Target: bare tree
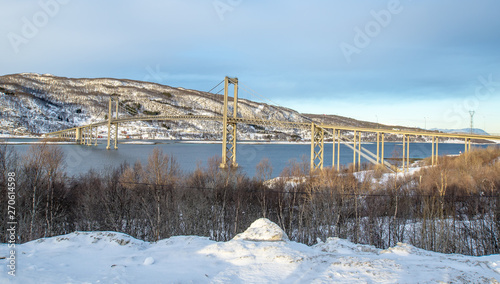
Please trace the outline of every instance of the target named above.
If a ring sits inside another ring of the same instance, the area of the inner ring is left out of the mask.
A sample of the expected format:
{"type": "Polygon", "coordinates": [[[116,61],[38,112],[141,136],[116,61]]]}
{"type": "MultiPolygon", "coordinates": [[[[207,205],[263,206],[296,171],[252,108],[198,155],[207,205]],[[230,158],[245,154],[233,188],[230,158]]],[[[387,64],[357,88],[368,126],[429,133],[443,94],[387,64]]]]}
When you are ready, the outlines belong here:
{"type": "Polygon", "coordinates": [[[258,192],[260,204],[261,204],[262,217],[267,218],[268,203],[267,205],[268,193],[267,191],[268,187],[263,184],[266,181],[271,179],[273,168],[268,158],[264,158],[257,164],[256,169],[256,176],[257,180],[262,186],[260,187],[258,192]]]}
{"type": "Polygon", "coordinates": [[[42,184],[44,172],[44,152],[47,146],[44,144],[40,145],[32,145],[28,150],[23,160],[23,172],[25,176],[25,180],[27,189],[31,189],[31,202],[29,234],[29,240],[33,239],[36,224],[35,222],[38,215],[39,207],[41,200],[39,195],[40,185],[42,184]]]}
{"type": "Polygon", "coordinates": [[[65,159],[63,150],[58,146],[47,146],[42,148],[42,155],[46,174],[48,179],[46,192],[47,196],[46,201],[45,215],[45,219],[47,226],[46,231],[46,235],[52,235],[54,219],[54,215],[55,211],[60,208],[55,208],[54,199],[54,183],[60,182],[63,177],[64,173],[63,169],[64,165],[64,159],[65,159]]]}
{"type": "Polygon", "coordinates": [[[22,174],[20,191],[22,191],[20,198],[30,196],[29,215],[29,239],[33,239],[36,234],[46,236],[52,235],[55,215],[61,208],[59,202],[54,201],[61,198],[59,193],[56,197],[55,191],[64,191],[64,153],[60,147],[43,143],[30,146],[23,158],[21,164],[22,174]]]}
{"type": "MultiPolygon", "coordinates": [[[[173,190],[179,180],[180,172],[179,167],[173,156],[166,155],[159,148],[155,148],[148,158],[148,163],[144,170],[142,179],[144,183],[147,183],[153,195],[155,204],[155,226],[154,224],[155,238],[158,240],[161,236],[160,234],[163,228],[168,227],[162,223],[165,222],[174,222],[173,218],[169,219],[163,218],[168,216],[168,211],[164,213],[163,209],[169,210],[172,213],[174,204],[174,200],[173,190]]],[[[148,204],[144,204],[144,206],[151,206],[148,204]]]]}

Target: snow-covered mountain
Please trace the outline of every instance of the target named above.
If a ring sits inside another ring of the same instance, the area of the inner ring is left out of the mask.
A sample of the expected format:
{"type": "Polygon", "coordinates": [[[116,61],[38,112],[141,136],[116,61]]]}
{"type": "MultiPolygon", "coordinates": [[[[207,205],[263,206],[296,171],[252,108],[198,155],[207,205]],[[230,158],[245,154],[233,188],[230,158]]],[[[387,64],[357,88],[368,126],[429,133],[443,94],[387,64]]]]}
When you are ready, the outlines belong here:
{"type": "MultiPolygon", "coordinates": [[[[119,116],[162,115],[202,115],[213,116],[222,114],[223,106],[223,95],[172,87],[153,83],[122,79],[102,78],[92,79],[59,77],[47,74],[23,73],[10,75],[0,76],[0,134],[34,133],[40,134],[101,121],[107,119],[109,95],[118,94],[120,102],[119,116]]],[[[190,120],[185,121],[140,121],[120,124],[120,135],[138,138],[217,140],[221,139],[222,131],[222,123],[215,121],[190,120]]],[[[301,114],[291,109],[243,99],[239,98],[238,113],[240,117],[282,121],[303,122],[314,121],[336,125],[393,129],[395,126],[387,126],[334,115],[301,114]]],[[[284,140],[310,139],[310,129],[289,129],[276,126],[238,125],[238,139],[261,140],[265,139],[284,140]]],[[[106,135],[106,127],[101,127],[99,131],[102,135],[106,135]]],[[[398,129],[414,129],[398,126],[398,129]]],[[[390,141],[389,135],[385,140],[390,141]]]]}
{"type": "MultiPolygon", "coordinates": [[[[22,131],[30,133],[43,133],[105,120],[108,112],[108,95],[119,94],[120,102],[119,116],[148,115],[221,115],[223,107],[223,95],[171,87],[154,83],[120,79],[101,78],[97,79],[76,79],[29,73],[0,76],[0,109],[1,127],[5,132],[22,131]]],[[[130,134],[153,134],[159,138],[174,138],[183,137],[212,139],[219,138],[221,131],[221,123],[208,121],[180,121],[174,122],[160,121],[158,122],[133,122],[120,127],[130,134]]],[[[238,115],[247,118],[257,118],[269,120],[305,121],[303,117],[294,110],[246,100],[240,98],[238,108],[238,115]]],[[[303,136],[301,130],[283,130],[272,127],[241,126],[240,133],[245,138],[257,138],[269,135],[283,139],[294,135],[303,136]]]]}
{"type": "MultiPolygon", "coordinates": [[[[432,130],[446,133],[450,133],[467,134],[471,133],[471,129],[469,128],[464,128],[462,129],[432,129],[432,130]]],[[[491,135],[482,129],[476,128],[472,128],[472,132],[473,134],[482,135],[491,135]]]]}

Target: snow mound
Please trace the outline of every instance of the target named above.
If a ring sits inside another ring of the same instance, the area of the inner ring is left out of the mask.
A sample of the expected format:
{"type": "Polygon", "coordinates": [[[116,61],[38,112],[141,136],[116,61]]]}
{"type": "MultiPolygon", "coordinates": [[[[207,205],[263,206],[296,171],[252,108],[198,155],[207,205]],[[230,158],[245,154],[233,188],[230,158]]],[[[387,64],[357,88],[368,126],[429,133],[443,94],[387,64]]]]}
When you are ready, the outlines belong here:
{"type": "Polygon", "coordinates": [[[153,257],[148,257],[144,260],[143,265],[151,265],[155,263],[155,261],[153,257]]]}
{"type": "Polygon", "coordinates": [[[36,240],[27,243],[26,245],[31,246],[40,245],[44,246],[59,245],[66,248],[73,247],[79,247],[91,245],[97,248],[106,248],[110,246],[127,247],[140,247],[145,245],[145,242],[134,238],[128,235],[121,233],[104,231],[100,232],[86,232],[78,231],[67,235],[45,238],[36,240]]]}
{"type": "Polygon", "coordinates": [[[432,256],[432,254],[437,254],[432,252],[431,252],[420,249],[408,244],[398,242],[396,246],[383,250],[379,253],[384,254],[394,254],[404,256],[412,255],[423,256],[432,256]]]}
{"type": "Polygon", "coordinates": [[[285,232],[276,224],[266,218],[260,218],[252,223],[248,229],[244,232],[237,235],[232,239],[234,240],[260,241],[289,241],[289,239],[285,232]]]}
{"type": "Polygon", "coordinates": [[[317,242],[319,243],[313,247],[320,249],[324,252],[337,253],[342,255],[355,254],[365,254],[363,253],[372,254],[378,254],[380,250],[370,245],[356,244],[344,239],[342,239],[335,237],[330,237],[324,242],[317,242]]]}
{"type": "Polygon", "coordinates": [[[259,219],[237,237],[240,241],[216,242],[205,237],[189,236],[176,236],[156,242],[143,242],[125,234],[112,232],[77,232],[66,235],[42,239],[22,244],[16,244],[16,277],[10,276],[8,262],[11,249],[8,244],[0,244],[0,283],[31,284],[48,283],[52,284],[75,283],[282,283],[500,283],[500,255],[494,255],[478,257],[431,252],[402,243],[384,250],[367,245],[355,244],[344,239],[330,238],[311,247],[292,241],[276,241],[289,239],[277,225],[266,219],[259,219]]]}

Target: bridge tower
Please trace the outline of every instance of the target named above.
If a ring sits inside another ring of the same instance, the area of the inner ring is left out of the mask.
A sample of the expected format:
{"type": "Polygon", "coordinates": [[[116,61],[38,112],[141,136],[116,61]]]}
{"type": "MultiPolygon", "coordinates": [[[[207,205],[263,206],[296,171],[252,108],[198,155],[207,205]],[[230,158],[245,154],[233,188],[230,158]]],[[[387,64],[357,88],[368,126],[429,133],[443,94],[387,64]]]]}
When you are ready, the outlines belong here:
{"type": "Polygon", "coordinates": [[[224,96],[223,119],[223,127],[222,150],[222,161],[219,168],[237,167],[236,158],[237,132],[237,124],[235,120],[231,120],[229,112],[228,99],[228,92],[229,84],[233,84],[234,88],[234,98],[232,114],[232,118],[237,118],[238,85],[238,78],[230,78],[226,76],[225,79],[224,96]]]}
{"type": "MultiPolygon", "coordinates": [[[[320,127],[313,122],[311,125],[311,165],[310,170],[313,171],[319,169],[323,169],[324,157],[324,128],[320,127]]],[[[333,134],[334,144],[335,146],[335,134],[333,134]]]]}
{"type": "Polygon", "coordinates": [[[112,123],[113,118],[113,114],[112,112],[113,108],[112,107],[114,101],[116,105],[115,119],[118,119],[118,111],[119,101],[118,96],[117,94],[113,94],[109,97],[108,118],[108,126],[107,141],[107,145],[106,149],[109,150],[111,147],[111,139],[115,140],[114,141],[114,149],[118,149],[117,145],[118,137],[118,122],[112,123]]]}

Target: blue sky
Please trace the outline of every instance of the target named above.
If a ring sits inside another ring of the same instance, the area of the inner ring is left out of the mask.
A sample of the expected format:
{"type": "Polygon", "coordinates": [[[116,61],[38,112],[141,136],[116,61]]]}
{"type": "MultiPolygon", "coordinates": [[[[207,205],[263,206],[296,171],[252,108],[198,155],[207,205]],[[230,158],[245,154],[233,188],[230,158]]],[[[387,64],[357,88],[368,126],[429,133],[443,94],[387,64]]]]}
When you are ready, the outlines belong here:
{"type": "MultiPolygon", "coordinates": [[[[208,91],[227,75],[238,77],[240,81],[276,103],[303,112],[340,115],[381,123],[433,128],[465,128],[470,126],[469,110],[475,110],[474,125],[493,133],[500,133],[500,68],[500,16],[500,2],[492,0],[466,1],[394,0],[374,1],[220,0],[130,1],[24,0],[1,2],[3,14],[0,20],[0,74],[27,72],[47,73],[69,77],[110,77],[152,81],[168,85],[208,91]]],[[[244,92],[240,92],[245,99],[260,100],[244,92]]]]}

